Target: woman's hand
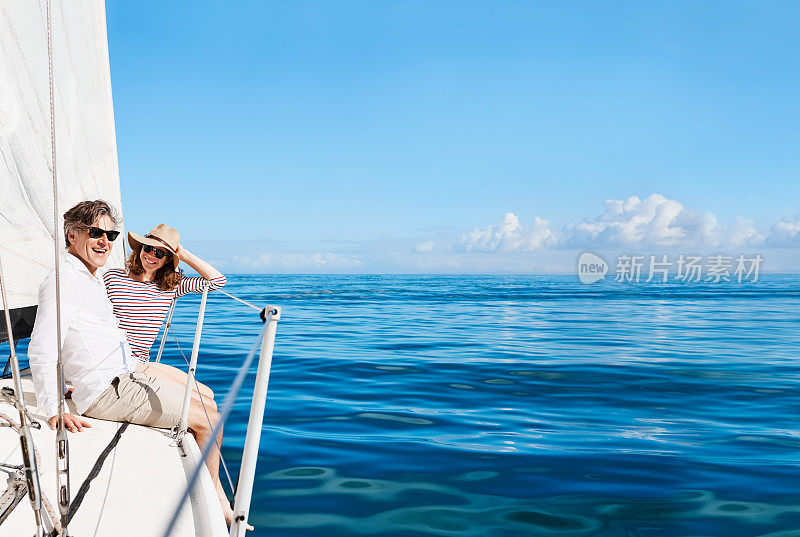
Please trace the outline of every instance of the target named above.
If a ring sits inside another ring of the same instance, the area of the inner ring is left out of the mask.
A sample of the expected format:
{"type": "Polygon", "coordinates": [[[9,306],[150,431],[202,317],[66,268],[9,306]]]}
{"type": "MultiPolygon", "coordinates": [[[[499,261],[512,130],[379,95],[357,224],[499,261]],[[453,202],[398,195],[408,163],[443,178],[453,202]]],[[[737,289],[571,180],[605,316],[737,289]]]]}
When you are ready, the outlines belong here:
{"type": "Polygon", "coordinates": [[[205,279],[210,280],[222,276],[222,274],[215,268],[186,249],[179,245],[176,251],[179,260],[187,263],[190,267],[198,272],[205,279]]]}
{"type": "Polygon", "coordinates": [[[179,261],[183,261],[186,262],[187,260],[188,255],[191,255],[188,251],[179,244],[176,253],[179,261]]]}

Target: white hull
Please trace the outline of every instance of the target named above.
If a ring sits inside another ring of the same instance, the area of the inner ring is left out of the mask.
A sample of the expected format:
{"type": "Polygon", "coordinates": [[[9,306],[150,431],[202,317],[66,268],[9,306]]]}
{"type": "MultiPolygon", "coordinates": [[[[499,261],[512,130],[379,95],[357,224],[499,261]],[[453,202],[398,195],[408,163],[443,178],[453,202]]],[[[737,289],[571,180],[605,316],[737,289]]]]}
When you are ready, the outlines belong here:
{"type": "MultiPolygon", "coordinates": [[[[199,451],[191,435],[187,435],[185,450],[180,450],[174,440],[165,435],[165,430],[130,425],[122,435],[118,444],[107,457],[100,473],[92,482],[88,492],[69,527],[70,534],[83,536],[162,537],[199,457],[199,451]]],[[[209,474],[204,470],[189,501],[183,506],[171,536],[223,537],[229,534],[209,474]]],[[[100,454],[112,438],[121,424],[86,418],[93,426],[81,433],[69,433],[71,492],[73,499],[100,454]]],[[[57,514],[55,474],[55,432],[48,429],[44,417],[37,413],[31,380],[24,379],[25,398],[31,413],[43,426],[41,430],[32,430],[33,439],[40,455],[39,471],[42,491],[50,500],[57,514]]],[[[19,537],[34,535],[34,514],[26,496],[0,527],[0,536],[19,537]]],[[[0,462],[17,465],[22,462],[18,435],[10,428],[0,427],[0,462]]],[[[11,405],[0,402],[0,411],[18,422],[18,413],[11,405]]],[[[0,381],[0,386],[14,387],[11,379],[0,381]]],[[[0,469],[0,478],[8,475],[0,469]]],[[[0,489],[6,488],[2,478],[0,489]]]]}

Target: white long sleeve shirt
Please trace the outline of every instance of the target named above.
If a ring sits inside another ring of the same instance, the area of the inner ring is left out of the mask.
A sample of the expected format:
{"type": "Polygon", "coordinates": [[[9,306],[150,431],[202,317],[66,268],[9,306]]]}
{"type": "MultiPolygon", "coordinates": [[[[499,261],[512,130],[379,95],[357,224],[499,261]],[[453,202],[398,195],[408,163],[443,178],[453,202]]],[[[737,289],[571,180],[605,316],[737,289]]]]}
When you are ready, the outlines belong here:
{"type": "MultiPolygon", "coordinates": [[[[83,413],[100,394],[111,385],[113,378],[134,370],[136,361],[132,359],[125,333],[119,328],[102,279],[91,274],[80,259],[67,253],[60,261],[60,304],[62,356],[65,378],[71,382],[73,387],[73,400],[79,413],[83,413]]],[[[49,418],[57,414],[59,395],[57,385],[57,336],[55,274],[54,269],[40,286],[37,314],[28,350],[28,354],[38,405],[41,412],[49,418]]]]}

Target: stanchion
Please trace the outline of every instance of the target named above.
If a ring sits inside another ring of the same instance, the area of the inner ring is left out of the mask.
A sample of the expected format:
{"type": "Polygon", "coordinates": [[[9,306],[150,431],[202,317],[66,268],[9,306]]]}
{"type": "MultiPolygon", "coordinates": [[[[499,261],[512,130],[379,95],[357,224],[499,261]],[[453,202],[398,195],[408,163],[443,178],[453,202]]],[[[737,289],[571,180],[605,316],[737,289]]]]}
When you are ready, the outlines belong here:
{"type": "Polygon", "coordinates": [[[271,306],[270,317],[266,313],[266,309],[262,313],[262,317],[268,324],[263,336],[248,425],[242,458],[242,462],[234,504],[234,518],[231,528],[230,537],[241,537],[245,535],[251,500],[265,407],[277,325],[281,315],[280,307],[271,306]]]}
{"type": "Polygon", "coordinates": [[[177,436],[179,437],[186,432],[188,425],[188,414],[191,401],[192,390],[197,362],[207,300],[208,292],[208,285],[206,281],[204,284],[198,316],[188,373],[186,388],[181,415],[177,428],[177,436]]]}

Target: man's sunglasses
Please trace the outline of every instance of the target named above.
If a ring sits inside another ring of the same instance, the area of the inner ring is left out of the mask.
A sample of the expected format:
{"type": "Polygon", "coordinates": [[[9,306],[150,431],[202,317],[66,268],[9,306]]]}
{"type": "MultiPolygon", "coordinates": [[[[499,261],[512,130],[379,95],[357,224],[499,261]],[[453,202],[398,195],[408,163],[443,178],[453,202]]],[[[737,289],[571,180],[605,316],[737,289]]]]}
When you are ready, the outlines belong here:
{"type": "Polygon", "coordinates": [[[108,240],[113,242],[119,235],[121,231],[111,230],[106,230],[96,227],[88,226],[84,228],[88,230],[89,237],[93,239],[99,239],[104,233],[108,240]]]}
{"type": "Polygon", "coordinates": [[[169,254],[167,251],[154,247],[150,245],[143,245],[142,250],[148,254],[152,253],[158,260],[162,259],[169,254]]]}

